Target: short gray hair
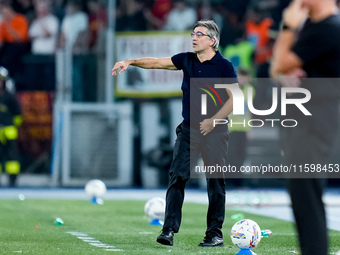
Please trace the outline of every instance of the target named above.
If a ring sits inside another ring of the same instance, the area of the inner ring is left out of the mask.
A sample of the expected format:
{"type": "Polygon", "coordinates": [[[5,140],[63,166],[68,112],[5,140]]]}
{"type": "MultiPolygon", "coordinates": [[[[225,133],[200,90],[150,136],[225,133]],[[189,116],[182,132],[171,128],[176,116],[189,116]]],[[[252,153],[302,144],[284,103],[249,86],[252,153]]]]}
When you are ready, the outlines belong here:
{"type": "Polygon", "coordinates": [[[212,46],[215,51],[217,51],[219,46],[220,36],[220,31],[216,23],[212,20],[199,20],[195,25],[193,29],[194,29],[197,27],[205,27],[208,29],[207,32],[210,38],[214,38],[215,40],[215,42],[213,46],[212,46]]]}

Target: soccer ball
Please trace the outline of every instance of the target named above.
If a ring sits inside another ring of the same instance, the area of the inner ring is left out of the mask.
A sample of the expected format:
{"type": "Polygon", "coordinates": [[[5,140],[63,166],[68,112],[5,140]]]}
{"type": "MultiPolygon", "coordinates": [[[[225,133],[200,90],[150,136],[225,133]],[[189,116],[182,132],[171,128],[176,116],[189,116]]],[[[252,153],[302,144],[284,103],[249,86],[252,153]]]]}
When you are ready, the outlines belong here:
{"type": "Polygon", "coordinates": [[[106,190],[106,185],[101,180],[97,179],[93,179],[88,182],[85,187],[85,191],[88,196],[92,198],[100,198],[105,194],[107,189],[106,190]]]}
{"type": "Polygon", "coordinates": [[[144,211],[149,220],[149,221],[158,220],[164,220],[165,210],[165,200],[162,198],[155,197],[157,198],[153,198],[147,201],[144,207],[144,211]]]}
{"type": "Polygon", "coordinates": [[[248,219],[244,219],[235,223],[232,228],[230,233],[232,242],[236,245],[241,249],[251,249],[256,247],[260,241],[261,239],[261,230],[259,226],[255,221],[248,219]]]}

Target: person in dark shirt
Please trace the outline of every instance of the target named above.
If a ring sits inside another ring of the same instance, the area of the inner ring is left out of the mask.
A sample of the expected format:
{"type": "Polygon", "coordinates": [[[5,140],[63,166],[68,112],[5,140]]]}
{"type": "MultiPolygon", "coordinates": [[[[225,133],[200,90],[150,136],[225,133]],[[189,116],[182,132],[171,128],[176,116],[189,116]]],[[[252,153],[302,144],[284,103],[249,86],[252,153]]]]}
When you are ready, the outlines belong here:
{"type": "Polygon", "coordinates": [[[123,0],[125,1],[121,1],[119,6],[117,10],[117,15],[116,30],[120,32],[125,31],[146,31],[147,29],[147,21],[145,17],[145,15],[143,11],[143,7],[144,7],[142,2],[137,0],[123,0]]]}
{"type": "MultiPolygon", "coordinates": [[[[339,11],[334,0],[294,0],[283,13],[283,26],[276,43],[271,68],[271,75],[279,81],[282,86],[306,88],[311,94],[311,98],[304,106],[312,115],[304,115],[296,106],[287,107],[287,118],[298,120],[298,125],[293,128],[281,128],[281,139],[284,163],[299,166],[328,166],[328,161],[334,146],[335,138],[337,134],[339,118],[340,76],[340,18],[339,11]]],[[[328,255],[328,240],[325,211],[322,198],[327,176],[324,172],[318,171],[312,174],[303,173],[291,175],[288,181],[288,188],[290,195],[298,232],[301,251],[302,255],[328,255]]],[[[300,93],[290,95],[291,99],[298,98],[300,93]]]]}
{"type": "MultiPolygon", "coordinates": [[[[174,148],[173,161],[170,168],[170,179],[166,197],[165,219],[162,232],[156,239],[160,244],[173,246],[173,234],[178,232],[181,224],[181,214],[184,197],[184,187],[190,177],[191,161],[201,155],[206,166],[226,165],[226,160],[229,136],[227,125],[219,125],[214,128],[214,119],[225,119],[232,111],[232,95],[230,89],[219,89],[221,95],[218,107],[213,111],[211,100],[207,100],[207,115],[201,114],[200,97],[192,96],[201,96],[200,89],[206,89],[213,86],[222,80],[232,86],[238,87],[236,72],[230,61],[223,57],[218,50],[220,32],[215,22],[208,20],[197,22],[191,34],[192,40],[193,52],[180,53],[168,58],[152,58],[130,59],[115,63],[111,74],[116,75],[120,67],[119,75],[131,65],[148,69],[152,68],[174,70],[182,70],[184,75],[181,89],[183,90],[182,109],[183,122],[176,128],[177,138],[174,148]],[[206,84],[213,78],[213,84],[206,84]]],[[[223,246],[222,226],[224,221],[225,211],[225,185],[223,176],[207,176],[207,185],[209,204],[207,219],[207,228],[204,240],[198,245],[204,247],[223,246]]]]}

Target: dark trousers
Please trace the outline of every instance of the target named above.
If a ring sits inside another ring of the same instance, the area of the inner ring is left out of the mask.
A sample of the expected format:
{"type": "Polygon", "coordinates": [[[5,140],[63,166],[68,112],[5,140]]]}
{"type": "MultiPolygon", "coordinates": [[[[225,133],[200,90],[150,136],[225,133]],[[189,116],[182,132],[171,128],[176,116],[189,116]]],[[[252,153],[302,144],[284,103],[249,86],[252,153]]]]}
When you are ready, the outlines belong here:
{"type": "MultiPolygon", "coordinates": [[[[304,255],[328,255],[328,235],[326,223],[326,218],[324,205],[322,200],[323,190],[327,180],[322,172],[317,174],[308,179],[309,175],[291,175],[287,183],[298,233],[301,252],[304,255]]],[[[292,128],[283,128],[281,131],[281,138],[284,155],[284,165],[293,164],[299,165],[310,164],[319,164],[324,165],[327,161],[331,153],[333,146],[324,139],[307,127],[302,128],[296,127],[292,128]]]]}
{"type": "MultiPolygon", "coordinates": [[[[226,165],[226,159],[228,147],[229,134],[227,132],[223,133],[211,133],[206,136],[202,136],[199,130],[191,129],[183,123],[176,128],[177,138],[174,149],[173,161],[170,168],[170,177],[169,184],[166,196],[166,203],[165,220],[163,229],[172,229],[176,234],[180,228],[182,213],[182,208],[184,197],[184,190],[186,183],[190,177],[190,170],[199,156],[202,156],[205,166],[216,166],[216,164],[222,166],[226,165]]],[[[215,236],[222,237],[222,227],[225,215],[225,184],[223,176],[210,176],[206,175],[209,205],[207,215],[207,225],[206,236],[215,236]]]]}
{"type": "Polygon", "coordinates": [[[293,211],[299,236],[299,241],[302,255],[328,255],[328,238],[324,205],[322,201],[322,197],[324,186],[326,180],[313,178],[314,179],[289,179],[288,188],[290,194],[293,211]],[[311,245],[316,244],[318,245],[311,245]]]}

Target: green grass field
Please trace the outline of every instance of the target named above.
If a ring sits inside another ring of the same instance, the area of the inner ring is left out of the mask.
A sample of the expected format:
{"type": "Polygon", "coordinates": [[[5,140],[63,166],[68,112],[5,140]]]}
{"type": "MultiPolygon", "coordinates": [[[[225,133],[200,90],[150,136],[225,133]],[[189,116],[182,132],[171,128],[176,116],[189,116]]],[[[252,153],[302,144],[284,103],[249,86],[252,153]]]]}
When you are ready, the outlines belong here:
{"type": "MultiPolygon", "coordinates": [[[[198,247],[198,243],[202,240],[204,236],[207,205],[189,203],[185,203],[183,209],[183,219],[180,232],[175,235],[173,247],[163,246],[155,242],[156,238],[160,232],[161,226],[150,226],[144,215],[144,205],[146,201],[105,201],[104,205],[95,205],[83,200],[12,200],[2,199],[0,203],[0,254],[24,254],[45,255],[68,254],[72,255],[85,254],[142,254],[146,255],[155,254],[232,254],[238,253],[238,248],[204,248],[198,247]],[[85,239],[93,238],[92,241],[97,241],[98,247],[78,238],[79,235],[85,239]],[[57,217],[63,218],[64,225],[55,225],[54,222],[57,217]],[[80,232],[76,235],[68,232],[80,232]],[[112,249],[108,252],[104,249],[112,249]]],[[[245,217],[255,220],[262,229],[271,229],[273,233],[272,237],[262,239],[258,247],[253,250],[257,255],[268,255],[293,254],[289,252],[298,250],[296,238],[293,224],[271,218],[244,213],[245,217]]],[[[225,244],[232,244],[228,233],[235,221],[231,220],[231,215],[240,212],[227,209],[224,227],[224,238],[225,244]]],[[[340,248],[340,232],[330,231],[331,243],[331,253],[335,254],[340,248]]]]}

